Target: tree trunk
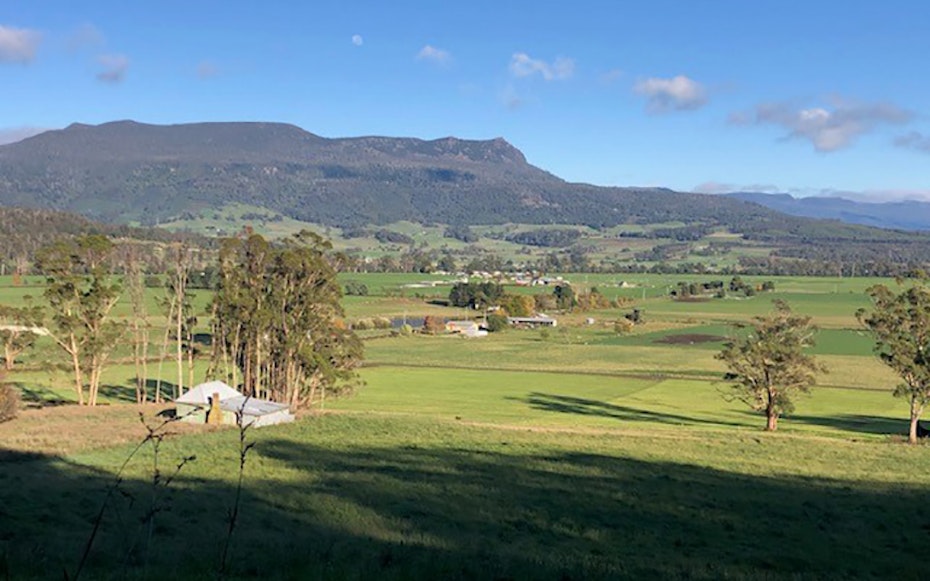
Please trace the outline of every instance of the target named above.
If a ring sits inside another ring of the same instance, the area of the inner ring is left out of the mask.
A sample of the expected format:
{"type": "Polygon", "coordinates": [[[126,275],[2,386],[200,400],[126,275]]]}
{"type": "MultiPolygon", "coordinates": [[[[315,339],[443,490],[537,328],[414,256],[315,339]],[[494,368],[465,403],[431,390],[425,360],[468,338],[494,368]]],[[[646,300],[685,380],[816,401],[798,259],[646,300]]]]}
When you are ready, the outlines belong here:
{"type": "Polygon", "coordinates": [[[72,363],[75,375],[75,380],[76,394],[78,398],[78,403],[83,406],[85,403],[84,399],[83,380],[76,339],[72,335],[70,339],[71,347],[70,353],[72,358],[72,363]]]}
{"type": "Polygon", "coordinates": [[[767,420],[766,431],[776,431],[777,428],[778,412],[775,405],[775,395],[771,386],[770,385],[766,391],[766,414],[767,420]]]}
{"type": "Polygon", "coordinates": [[[767,420],[766,431],[776,431],[777,427],[778,416],[773,413],[769,413],[767,416],[767,420]]]}
{"type": "Polygon", "coordinates": [[[911,444],[916,444],[918,440],[917,434],[918,424],[922,409],[916,399],[912,397],[910,408],[910,420],[908,442],[911,444]]]}
{"type": "MultiPolygon", "coordinates": [[[[183,313],[183,294],[180,294],[176,300],[177,307],[176,312],[175,330],[176,334],[176,352],[177,374],[177,385],[175,393],[175,399],[183,394],[184,378],[183,359],[183,337],[182,333],[183,313]]],[[[184,293],[181,289],[178,293],[184,293]]]]}
{"type": "Polygon", "coordinates": [[[10,345],[5,345],[5,358],[4,367],[6,371],[12,371],[14,367],[14,362],[16,354],[13,351],[10,345]]]}

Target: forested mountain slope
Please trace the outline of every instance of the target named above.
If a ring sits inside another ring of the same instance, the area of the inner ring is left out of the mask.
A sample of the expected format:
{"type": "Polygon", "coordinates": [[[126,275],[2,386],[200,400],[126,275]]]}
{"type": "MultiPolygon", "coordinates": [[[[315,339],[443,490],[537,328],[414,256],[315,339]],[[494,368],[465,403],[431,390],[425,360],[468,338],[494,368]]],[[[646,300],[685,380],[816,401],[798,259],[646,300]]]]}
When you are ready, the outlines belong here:
{"type": "Polygon", "coordinates": [[[502,139],[472,141],[450,138],[428,141],[409,138],[370,137],[326,139],[290,125],[270,123],[210,123],[158,126],[123,121],[94,126],[77,124],[0,147],[0,205],[68,210],[105,221],[155,223],[184,214],[235,202],[263,207],[302,220],[338,226],[387,223],[399,220],[461,224],[528,223],[571,223],[597,226],[675,221],[748,224],[777,218],[778,214],[753,204],[719,197],[678,193],[658,188],[606,188],[568,183],[528,163],[521,152],[502,139]]]}

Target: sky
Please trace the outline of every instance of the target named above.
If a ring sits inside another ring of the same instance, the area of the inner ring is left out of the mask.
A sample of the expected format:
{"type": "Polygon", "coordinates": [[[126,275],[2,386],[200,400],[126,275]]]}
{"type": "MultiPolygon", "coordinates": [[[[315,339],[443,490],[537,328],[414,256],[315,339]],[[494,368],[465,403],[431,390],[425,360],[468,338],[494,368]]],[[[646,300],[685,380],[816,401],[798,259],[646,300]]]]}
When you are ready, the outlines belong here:
{"type": "Polygon", "coordinates": [[[126,119],[158,124],[210,121],[271,121],[291,123],[323,137],[377,135],[434,138],[505,139],[524,152],[528,161],[569,181],[621,186],[657,186],[711,193],[742,190],[856,197],[869,200],[930,199],[930,76],[925,65],[930,52],[930,2],[919,0],[772,1],[690,0],[461,1],[359,0],[297,2],[240,0],[1,0],[0,5],[0,143],[9,143],[43,130],[126,119]]]}

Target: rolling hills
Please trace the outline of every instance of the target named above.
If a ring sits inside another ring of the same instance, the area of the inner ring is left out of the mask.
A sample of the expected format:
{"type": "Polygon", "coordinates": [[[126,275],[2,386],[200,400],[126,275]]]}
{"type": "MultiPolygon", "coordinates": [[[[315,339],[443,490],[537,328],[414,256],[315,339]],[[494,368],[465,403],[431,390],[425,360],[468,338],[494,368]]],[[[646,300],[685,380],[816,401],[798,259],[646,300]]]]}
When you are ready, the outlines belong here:
{"type": "MultiPolygon", "coordinates": [[[[728,235],[729,244],[749,245],[754,259],[743,266],[771,271],[770,258],[809,259],[824,264],[891,264],[911,266],[925,263],[930,251],[930,235],[791,215],[757,203],[728,196],[682,193],[663,188],[604,187],[568,182],[529,163],[519,150],[501,138],[480,141],[449,138],[430,140],[384,137],[324,138],[292,125],[260,122],[202,123],[161,126],[120,120],[95,126],[76,124],[0,147],[0,206],[72,212],[101,222],[150,226],[171,222],[176,225],[220,216],[229,207],[248,207],[253,217],[350,230],[405,222],[424,225],[483,226],[521,224],[539,228],[555,225],[593,229],[602,239],[634,235],[651,239],[653,250],[638,260],[667,262],[670,252],[685,258],[721,249],[716,234],[728,235]],[[651,225],[645,233],[637,227],[651,225]]],[[[612,245],[595,241],[599,253],[609,255],[612,245]]],[[[572,247],[593,247],[583,238],[572,247]]],[[[887,272],[869,267],[868,272],[887,272]]]]}

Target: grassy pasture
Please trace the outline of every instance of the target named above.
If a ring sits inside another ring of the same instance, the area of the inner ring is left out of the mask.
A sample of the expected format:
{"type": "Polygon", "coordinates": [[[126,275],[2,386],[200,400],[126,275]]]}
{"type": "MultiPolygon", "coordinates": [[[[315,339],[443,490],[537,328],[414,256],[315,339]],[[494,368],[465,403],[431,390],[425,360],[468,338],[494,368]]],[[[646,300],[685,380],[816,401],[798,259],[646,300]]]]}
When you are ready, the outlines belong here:
{"type": "MultiPolygon", "coordinates": [[[[636,430],[550,429],[477,425],[414,414],[334,414],[255,432],[256,446],[249,456],[230,562],[230,578],[325,578],[348,579],[473,578],[607,579],[654,576],[681,579],[914,578],[925,568],[925,542],[920,532],[928,519],[926,477],[930,462],[926,450],[871,440],[846,441],[791,434],[763,434],[751,430],[694,431],[686,427],[656,431],[649,423],[636,430]]],[[[121,487],[103,521],[85,573],[94,579],[214,577],[225,536],[225,515],[235,496],[237,434],[227,431],[172,438],[161,448],[161,461],[170,467],[183,455],[197,455],[167,490],[162,490],[151,538],[139,521],[150,505],[151,454],[143,453],[127,467],[121,487]]],[[[0,521],[1,564],[14,577],[60,577],[63,570],[73,571],[106,488],[130,450],[126,445],[59,458],[6,451],[0,483],[5,518],[0,521]]]]}
{"type": "MultiPolygon", "coordinates": [[[[590,274],[586,284],[630,296],[646,312],[647,324],[622,337],[612,331],[612,321],[630,308],[560,316],[560,326],[548,332],[509,330],[476,340],[445,336],[383,336],[366,341],[365,385],[352,397],[327,401],[324,414],[308,414],[294,424],[249,432],[256,445],[248,457],[228,578],[408,579],[413,578],[560,579],[675,578],[689,579],[918,578],[925,569],[926,530],[930,519],[930,447],[902,445],[907,405],[889,394],[897,379],[871,355],[871,339],[856,328],[854,310],[868,304],[862,292],[872,280],[776,279],[776,292],[751,298],[677,304],[662,295],[675,278],[641,277],[630,290],[617,288],[618,278],[590,274]],[[830,371],[771,435],[760,431],[765,421],[741,404],[724,398],[718,341],[678,342],[675,336],[732,334],[730,323],[770,311],[772,298],[787,298],[796,311],[813,315],[822,328],[815,352],[830,371]]],[[[144,432],[131,405],[133,366],[121,362],[106,370],[100,410],[73,407],[68,373],[38,370],[17,371],[9,378],[34,405],[61,403],[27,411],[18,420],[0,425],[0,578],[58,578],[75,567],[108,486],[144,432]]],[[[84,575],[94,579],[215,578],[237,479],[238,433],[175,425],[159,452],[163,476],[184,456],[197,455],[166,488],[152,488],[152,453],[147,447],[129,464],[104,518],[84,575]],[[143,518],[156,507],[151,536],[143,518]]],[[[462,313],[426,303],[413,295],[446,296],[449,287],[398,292],[400,285],[435,278],[428,275],[348,275],[367,284],[373,295],[346,298],[347,318],[462,313]]],[[[15,302],[25,289],[38,297],[41,287],[7,287],[0,282],[0,299],[15,302]]],[[[177,368],[165,361],[160,373],[171,390],[177,368]]],[[[206,362],[198,361],[194,380],[203,380],[206,362]]],[[[141,409],[152,421],[161,408],[150,406],[141,409]]]]}

